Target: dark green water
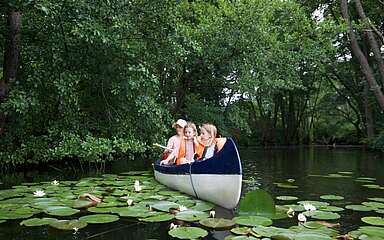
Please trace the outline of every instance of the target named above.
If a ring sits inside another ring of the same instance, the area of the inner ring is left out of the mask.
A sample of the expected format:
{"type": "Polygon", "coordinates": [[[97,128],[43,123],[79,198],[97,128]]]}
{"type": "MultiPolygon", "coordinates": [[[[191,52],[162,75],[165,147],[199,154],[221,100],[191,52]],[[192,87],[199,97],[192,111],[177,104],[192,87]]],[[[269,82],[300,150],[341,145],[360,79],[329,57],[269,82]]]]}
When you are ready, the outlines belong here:
{"type": "MultiPolygon", "coordinates": [[[[384,185],[384,154],[367,152],[359,148],[344,148],[329,150],[325,148],[318,148],[296,147],[294,148],[280,148],[266,149],[254,148],[240,149],[245,179],[255,179],[252,183],[244,184],[243,193],[258,187],[266,190],[274,196],[283,195],[293,195],[298,197],[302,200],[320,200],[319,196],[325,194],[334,194],[341,195],[346,198],[338,203],[341,207],[350,204],[359,204],[368,197],[384,197],[384,190],[369,189],[362,187],[363,183],[353,181],[357,177],[372,177],[377,179],[375,184],[384,185]],[[334,178],[314,177],[308,176],[314,174],[321,175],[340,172],[339,171],[353,172],[350,178],[334,178]],[[286,189],[276,187],[275,182],[283,182],[289,179],[295,179],[298,189],[286,189]]],[[[90,225],[75,235],[71,233],[61,232],[45,227],[19,227],[19,221],[10,221],[0,225],[0,240],[13,239],[168,239],[168,223],[162,224],[148,224],[124,221],[120,220],[114,223],[101,225],[90,225]]],[[[31,182],[78,179],[95,173],[82,174],[78,172],[63,170],[58,171],[53,169],[46,171],[34,171],[1,175],[0,180],[2,184],[0,188],[6,188],[24,182],[31,182]]],[[[340,230],[342,233],[350,231],[362,224],[359,218],[373,213],[357,213],[350,210],[341,211],[342,218],[337,221],[341,224],[340,230]]],[[[150,161],[136,163],[120,161],[106,168],[106,173],[117,173],[132,170],[141,170],[150,168],[150,161]]],[[[287,226],[298,224],[294,219],[276,221],[274,225],[287,226]]],[[[222,239],[226,232],[218,232],[210,234],[206,239],[222,239]]],[[[218,209],[216,214],[229,217],[231,213],[218,209]]],[[[285,202],[276,201],[277,204],[285,204],[285,202]]]]}

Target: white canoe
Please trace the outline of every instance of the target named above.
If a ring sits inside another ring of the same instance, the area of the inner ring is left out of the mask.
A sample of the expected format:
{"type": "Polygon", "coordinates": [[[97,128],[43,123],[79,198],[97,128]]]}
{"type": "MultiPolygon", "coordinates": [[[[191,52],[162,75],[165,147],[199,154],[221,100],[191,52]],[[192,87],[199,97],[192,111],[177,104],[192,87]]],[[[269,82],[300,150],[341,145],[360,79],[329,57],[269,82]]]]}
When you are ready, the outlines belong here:
{"type": "Polygon", "coordinates": [[[240,199],[242,183],[242,170],[240,158],[235,142],[230,138],[228,138],[225,143],[222,149],[211,158],[201,161],[196,161],[191,164],[173,165],[160,165],[158,160],[154,166],[154,174],[157,181],[173,189],[186,193],[199,199],[205,200],[228,209],[232,209],[236,207],[240,199]]]}

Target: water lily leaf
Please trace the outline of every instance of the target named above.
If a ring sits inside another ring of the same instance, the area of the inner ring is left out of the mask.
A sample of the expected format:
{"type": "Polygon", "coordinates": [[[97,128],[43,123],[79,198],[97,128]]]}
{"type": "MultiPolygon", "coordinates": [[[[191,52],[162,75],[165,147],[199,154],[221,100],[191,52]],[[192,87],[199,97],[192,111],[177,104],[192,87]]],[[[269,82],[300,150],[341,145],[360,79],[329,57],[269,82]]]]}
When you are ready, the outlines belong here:
{"type": "Polygon", "coordinates": [[[211,203],[199,200],[196,200],[195,203],[196,203],[195,206],[191,207],[192,210],[203,211],[208,211],[214,208],[215,205],[211,203]]]}
{"type": "Polygon", "coordinates": [[[173,202],[167,201],[161,201],[156,203],[150,206],[152,207],[152,208],[160,211],[169,212],[169,209],[173,208],[177,209],[179,206],[179,204],[173,202]]]}
{"type": "Polygon", "coordinates": [[[48,225],[51,227],[61,230],[72,230],[76,228],[79,229],[83,228],[87,226],[87,223],[80,220],[55,220],[57,221],[53,221],[48,225]]]}
{"type": "Polygon", "coordinates": [[[295,240],[332,240],[332,237],[319,233],[318,233],[302,232],[304,233],[299,233],[295,236],[295,240]]]}
{"type": "Polygon", "coordinates": [[[0,219],[4,220],[19,219],[23,219],[32,217],[34,214],[33,210],[31,208],[25,207],[27,208],[5,209],[1,209],[0,212],[0,219]]]}
{"type": "Polygon", "coordinates": [[[384,202],[384,198],[378,197],[371,197],[373,198],[368,198],[369,200],[379,202],[384,202]]]}
{"type": "Polygon", "coordinates": [[[276,184],[277,187],[282,188],[292,189],[296,189],[299,187],[290,183],[273,183],[276,184]]]}
{"type": "Polygon", "coordinates": [[[270,216],[274,216],[276,212],[275,205],[274,201],[271,195],[267,192],[261,189],[257,189],[246,193],[246,194],[243,199],[242,198],[240,202],[239,213],[241,215],[253,215],[270,216]]]}
{"type": "Polygon", "coordinates": [[[344,174],[349,175],[353,174],[353,172],[347,171],[339,171],[338,174],[344,174]]]}
{"type": "Polygon", "coordinates": [[[294,196],[277,196],[276,199],[284,201],[287,201],[298,200],[298,198],[294,196]]]}
{"type": "Polygon", "coordinates": [[[293,208],[291,209],[297,212],[301,212],[306,210],[305,209],[303,205],[290,204],[288,205],[283,205],[283,207],[288,208],[286,209],[293,208]]]}
{"type": "Polygon", "coordinates": [[[384,203],[376,202],[362,202],[362,205],[368,206],[374,208],[384,208],[384,203]]]}
{"type": "Polygon", "coordinates": [[[343,200],[344,198],[343,196],[335,195],[324,195],[320,196],[321,199],[328,200],[343,200]]]}
{"type": "Polygon", "coordinates": [[[304,215],[311,217],[315,219],[324,220],[332,220],[339,219],[341,216],[339,214],[331,212],[321,211],[317,210],[315,211],[310,211],[304,212],[304,215]]]}
{"type": "Polygon", "coordinates": [[[355,211],[372,211],[373,209],[372,207],[361,205],[348,205],[344,207],[347,209],[349,209],[355,211]]]}
{"type": "Polygon", "coordinates": [[[148,222],[158,222],[169,221],[173,219],[175,215],[167,213],[162,213],[164,214],[161,214],[149,217],[143,218],[138,219],[141,221],[148,222]]]}
{"type": "Polygon", "coordinates": [[[384,236],[384,227],[366,226],[361,226],[363,227],[359,227],[357,231],[353,231],[353,233],[351,235],[356,238],[360,238],[361,235],[368,235],[364,238],[361,239],[382,239],[382,236],[384,236]]]}
{"type": "Polygon", "coordinates": [[[204,237],[208,235],[208,233],[206,230],[196,227],[179,227],[174,229],[173,229],[168,232],[170,236],[181,239],[196,239],[204,237]]]}
{"type": "Polygon", "coordinates": [[[208,213],[200,211],[192,210],[185,210],[187,211],[178,212],[176,215],[176,219],[190,222],[197,221],[201,220],[209,217],[208,213]]]}
{"type": "Polygon", "coordinates": [[[39,226],[48,225],[54,221],[57,221],[57,219],[53,218],[32,218],[30,219],[25,220],[21,222],[20,221],[20,225],[29,227],[34,226],[39,226]]]}
{"type": "Polygon", "coordinates": [[[206,227],[216,229],[224,229],[232,227],[235,225],[235,222],[231,220],[222,218],[207,218],[199,221],[200,224],[206,227]]]}
{"type": "Polygon", "coordinates": [[[264,226],[268,226],[272,224],[272,220],[268,218],[260,216],[240,216],[232,219],[234,222],[240,225],[249,226],[256,226],[260,225],[264,226]]]}
{"type": "Polygon", "coordinates": [[[230,231],[235,234],[240,235],[246,235],[250,233],[251,232],[251,228],[247,227],[235,227],[237,228],[232,228],[230,231]]]}
{"type": "Polygon", "coordinates": [[[79,209],[84,208],[88,208],[97,204],[98,203],[88,200],[78,199],[76,200],[75,200],[73,204],[73,208],[77,208],[79,209]]]}
{"type": "Polygon", "coordinates": [[[317,229],[323,227],[323,225],[319,223],[311,221],[307,221],[309,222],[306,222],[302,224],[305,228],[312,229],[317,229]]]}
{"type": "Polygon", "coordinates": [[[115,215],[109,214],[93,214],[95,215],[90,215],[84,216],[79,218],[79,220],[89,223],[96,224],[107,223],[114,222],[119,220],[119,217],[115,215]]]}
{"type": "Polygon", "coordinates": [[[333,206],[321,206],[323,207],[319,207],[319,210],[323,211],[336,212],[344,211],[344,208],[333,206]]]}
{"type": "Polygon", "coordinates": [[[304,201],[299,201],[298,203],[302,205],[309,204],[314,205],[312,206],[319,207],[331,205],[329,203],[325,202],[317,201],[313,201],[308,200],[304,201]]]}
{"type": "Polygon", "coordinates": [[[380,226],[384,226],[384,218],[382,217],[364,217],[360,219],[362,220],[362,221],[368,224],[373,225],[380,226]]]}
{"type": "Polygon", "coordinates": [[[6,220],[0,220],[0,224],[6,222],[6,220]]]}
{"type": "Polygon", "coordinates": [[[117,209],[112,212],[115,213],[119,214],[119,216],[124,217],[130,217],[141,218],[145,218],[160,214],[157,212],[147,210],[149,209],[144,209],[128,207],[128,208],[121,209],[117,209]]]}
{"type": "Polygon", "coordinates": [[[380,190],[384,189],[384,187],[376,184],[366,184],[361,186],[371,189],[382,189],[380,190]]]}
{"type": "Polygon", "coordinates": [[[294,235],[295,233],[295,232],[289,229],[280,228],[271,226],[269,227],[261,226],[257,226],[252,228],[252,231],[259,236],[261,236],[271,238],[272,236],[283,235],[294,235]]]}
{"type": "Polygon", "coordinates": [[[87,208],[87,211],[93,213],[114,213],[115,209],[119,209],[117,207],[103,208],[93,207],[89,207],[91,208],[87,208]]]}
{"type": "Polygon", "coordinates": [[[62,206],[48,206],[44,212],[49,215],[58,216],[70,216],[75,214],[79,212],[80,212],[80,210],[71,208],[70,207],[62,206]]]}
{"type": "Polygon", "coordinates": [[[384,209],[377,209],[379,210],[376,210],[374,211],[380,214],[384,214],[384,209]]]}
{"type": "Polygon", "coordinates": [[[225,237],[224,240],[256,240],[259,239],[251,236],[239,236],[233,235],[229,235],[225,237]]]}
{"type": "Polygon", "coordinates": [[[364,180],[375,181],[376,179],[377,178],[367,177],[359,177],[355,179],[360,180],[364,180]]]}

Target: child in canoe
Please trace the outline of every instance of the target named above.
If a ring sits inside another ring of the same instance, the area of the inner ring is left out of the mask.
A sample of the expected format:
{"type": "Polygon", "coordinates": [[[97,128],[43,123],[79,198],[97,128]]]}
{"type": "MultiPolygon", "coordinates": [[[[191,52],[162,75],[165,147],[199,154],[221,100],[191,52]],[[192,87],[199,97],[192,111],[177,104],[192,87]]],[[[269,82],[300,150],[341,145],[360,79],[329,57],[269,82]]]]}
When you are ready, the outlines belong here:
{"type": "Polygon", "coordinates": [[[185,126],[183,130],[183,136],[179,145],[179,147],[177,151],[172,151],[167,158],[161,161],[160,164],[164,164],[168,165],[174,163],[175,161],[176,165],[178,165],[188,163],[190,163],[194,161],[195,150],[197,146],[197,142],[196,139],[197,131],[196,126],[193,122],[188,122],[185,126]]]}

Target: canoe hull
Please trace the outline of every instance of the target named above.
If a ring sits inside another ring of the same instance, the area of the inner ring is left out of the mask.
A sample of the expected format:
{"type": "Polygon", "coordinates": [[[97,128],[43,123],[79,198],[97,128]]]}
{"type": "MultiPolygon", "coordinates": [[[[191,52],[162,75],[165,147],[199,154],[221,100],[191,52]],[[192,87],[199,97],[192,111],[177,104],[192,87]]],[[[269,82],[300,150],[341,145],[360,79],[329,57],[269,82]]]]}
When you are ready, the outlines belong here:
{"type": "Polygon", "coordinates": [[[232,209],[236,207],[240,199],[242,183],[242,172],[240,159],[236,145],[232,139],[228,139],[225,144],[222,150],[210,159],[195,162],[191,164],[185,164],[177,166],[160,166],[158,161],[154,166],[154,172],[156,180],[165,185],[173,189],[183,192],[200,199],[208,201],[225,208],[232,209]]]}
{"type": "Polygon", "coordinates": [[[208,201],[220,206],[228,209],[232,209],[236,207],[240,198],[241,192],[241,187],[242,179],[241,175],[225,175],[203,174],[181,175],[166,174],[155,171],[155,178],[161,183],[173,189],[180,191],[197,198],[208,201]],[[196,189],[194,190],[192,186],[196,189]]]}

